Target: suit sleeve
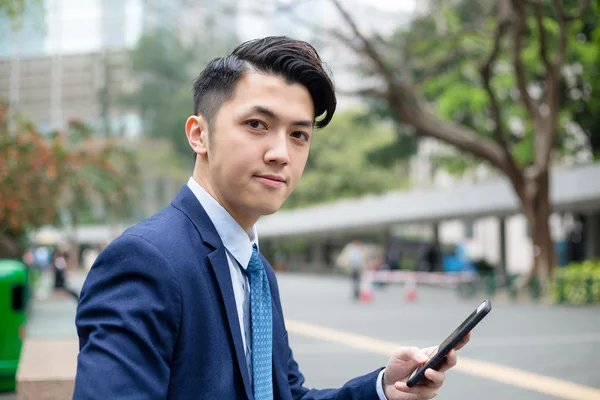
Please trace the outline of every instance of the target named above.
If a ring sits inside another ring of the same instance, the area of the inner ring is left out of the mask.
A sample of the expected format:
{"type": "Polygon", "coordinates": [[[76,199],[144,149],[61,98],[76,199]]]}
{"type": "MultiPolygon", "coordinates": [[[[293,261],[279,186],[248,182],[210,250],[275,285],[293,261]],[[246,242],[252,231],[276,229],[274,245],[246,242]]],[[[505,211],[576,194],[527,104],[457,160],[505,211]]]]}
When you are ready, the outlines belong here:
{"type": "MultiPolygon", "coordinates": [[[[288,364],[287,368],[288,376],[288,383],[294,400],[380,400],[377,390],[377,379],[382,368],[363,376],[351,380],[342,387],[338,389],[309,389],[304,386],[305,379],[299,368],[298,364],[294,359],[292,350],[289,345],[289,340],[286,334],[286,346],[288,350],[288,364]]],[[[275,303],[283,319],[283,311],[279,294],[279,290],[276,278],[273,269],[264,257],[262,259],[263,263],[267,268],[267,273],[270,277],[270,283],[273,287],[272,293],[274,297],[275,303]]]]}
{"type": "Polygon", "coordinates": [[[140,236],[126,235],[118,238],[102,252],[88,274],[82,292],[76,315],[76,326],[79,338],[79,355],[73,400],[107,399],[165,399],[168,392],[170,369],[178,333],[181,310],[181,299],[178,285],[164,258],[153,245],[140,236]]]}
{"type": "Polygon", "coordinates": [[[294,359],[291,347],[289,351],[288,372],[288,379],[293,399],[300,400],[381,400],[376,389],[376,381],[382,368],[363,376],[352,379],[339,389],[309,389],[304,386],[304,377],[300,371],[297,363],[294,359]]]}

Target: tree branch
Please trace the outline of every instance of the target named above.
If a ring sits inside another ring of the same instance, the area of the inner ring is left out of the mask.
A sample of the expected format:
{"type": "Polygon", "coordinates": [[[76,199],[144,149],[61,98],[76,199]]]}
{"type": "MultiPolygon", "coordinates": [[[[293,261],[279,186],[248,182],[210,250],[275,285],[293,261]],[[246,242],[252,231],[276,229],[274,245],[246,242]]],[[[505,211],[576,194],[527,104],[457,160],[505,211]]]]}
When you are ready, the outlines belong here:
{"type": "Polygon", "coordinates": [[[504,172],[508,170],[505,157],[503,152],[499,145],[495,142],[479,135],[468,128],[458,125],[453,122],[440,120],[428,112],[414,119],[412,124],[418,132],[425,136],[436,138],[474,156],[487,161],[495,167],[504,172]]]}
{"type": "Polygon", "coordinates": [[[519,182],[523,179],[522,174],[517,166],[511,153],[508,144],[504,135],[502,114],[498,99],[491,85],[491,79],[493,68],[500,51],[501,46],[501,42],[510,25],[510,6],[507,0],[505,0],[500,3],[498,11],[498,19],[494,39],[494,44],[491,52],[485,61],[481,64],[479,69],[483,82],[484,87],[490,100],[492,116],[495,124],[494,136],[501,150],[503,158],[502,167],[515,187],[516,188],[519,182]]]}
{"type": "MultiPolygon", "coordinates": [[[[491,106],[492,117],[495,123],[494,133],[496,140],[502,147],[508,151],[508,147],[503,134],[502,123],[502,118],[501,111],[497,97],[491,85],[491,79],[493,68],[501,47],[501,41],[509,26],[510,22],[508,13],[506,12],[506,8],[501,5],[499,8],[499,13],[498,20],[494,37],[494,42],[492,50],[490,54],[484,62],[480,65],[479,70],[486,91],[490,100],[491,106]]],[[[505,0],[502,4],[506,4],[505,0]]]]}
{"type": "Polygon", "coordinates": [[[347,90],[336,87],[336,92],[338,95],[366,97],[387,99],[387,92],[383,90],[376,88],[368,88],[353,90],[347,90]]]}
{"type": "MultiPolygon", "coordinates": [[[[375,65],[379,73],[383,75],[388,84],[392,83],[394,80],[392,71],[386,67],[385,63],[373,44],[361,33],[355,22],[346,10],[340,4],[339,0],[331,0],[334,5],[340,13],[353,32],[363,45],[363,51],[371,60],[375,65]]],[[[345,43],[351,44],[351,41],[345,43]]],[[[357,50],[356,46],[352,47],[357,50]]]]}
{"type": "Polygon", "coordinates": [[[547,33],[543,23],[543,6],[540,0],[532,0],[533,7],[538,31],[539,51],[540,57],[545,67],[546,72],[545,76],[546,90],[546,102],[549,108],[549,116],[541,116],[536,121],[534,134],[535,162],[536,172],[539,173],[547,169],[550,159],[550,155],[554,140],[559,103],[559,96],[558,89],[562,65],[566,48],[566,29],[565,18],[560,1],[554,1],[554,3],[558,17],[561,37],[556,59],[553,64],[548,58],[547,37],[547,33]]]}
{"type": "MultiPolygon", "coordinates": [[[[557,52],[554,63],[548,63],[546,67],[546,100],[549,110],[548,115],[540,118],[536,121],[536,129],[534,135],[535,159],[536,173],[541,175],[546,171],[549,165],[551,152],[553,147],[555,134],[558,127],[558,117],[560,110],[560,90],[561,72],[566,60],[567,42],[567,20],[561,0],[553,0],[553,4],[559,27],[559,40],[557,52]]],[[[581,4],[584,8],[585,1],[581,4]]],[[[536,20],[538,12],[536,9],[536,20]]],[[[540,41],[542,40],[542,36],[540,36],[540,41]]]]}
{"type": "Polygon", "coordinates": [[[553,0],[555,10],[559,26],[559,42],[557,55],[555,63],[555,68],[557,72],[560,72],[565,61],[567,41],[567,34],[566,17],[561,0],[553,0]]]}
{"type": "Polygon", "coordinates": [[[386,99],[396,120],[406,123],[412,126],[422,135],[438,139],[478,158],[487,161],[493,166],[506,173],[514,184],[522,175],[516,177],[512,176],[512,172],[507,154],[496,141],[481,136],[472,130],[449,121],[443,121],[433,115],[427,108],[424,101],[408,79],[401,79],[398,74],[385,65],[384,61],[372,43],[361,33],[353,19],[343,8],[338,0],[331,0],[353,32],[363,45],[361,49],[356,49],[356,45],[348,42],[346,37],[345,43],[372,61],[375,65],[376,72],[383,78],[387,85],[386,99]]]}
{"type": "Polygon", "coordinates": [[[543,25],[543,6],[540,0],[533,0],[532,3],[534,10],[537,26],[539,39],[539,51],[540,57],[544,64],[547,70],[553,68],[548,58],[547,43],[547,38],[546,31],[543,25]]]}
{"type": "Polygon", "coordinates": [[[365,51],[361,48],[355,44],[352,38],[347,37],[342,33],[337,30],[331,29],[327,32],[334,38],[338,40],[347,46],[352,50],[359,54],[361,54],[365,51]]]}
{"type": "Polygon", "coordinates": [[[417,85],[426,81],[431,78],[440,74],[447,66],[452,64],[455,60],[467,58],[470,54],[468,51],[460,49],[450,49],[444,57],[439,60],[436,64],[425,69],[423,71],[421,75],[417,81],[417,85]]]}
{"type": "Polygon", "coordinates": [[[400,120],[409,123],[419,115],[425,112],[424,102],[415,89],[412,83],[406,78],[403,79],[398,76],[399,74],[388,67],[382,57],[373,44],[366,36],[362,34],[355,22],[349,14],[341,5],[339,0],[331,0],[362,45],[361,47],[357,46],[353,41],[346,38],[339,32],[333,32],[337,37],[342,39],[344,43],[357,52],[367,57],[374,65],[374,71],[380,75],[388,86],[388,97],[390,104],[395,104],[395,109],[393,110],[400,120]]]}
{"type": "Polygon", "coordinates": [[[512,0],[513,9],[516,16],[516,25],[513,31],[513,65],[518,89],[520,93],[520,98],[531,118],[535,120],[539,117],[539,108],[528,92],[527,87],[527,82],[525,76],[525,72],[521,57],[522,39],[526,33],[526,18],[525,5],[522,0],[512,0]]]}

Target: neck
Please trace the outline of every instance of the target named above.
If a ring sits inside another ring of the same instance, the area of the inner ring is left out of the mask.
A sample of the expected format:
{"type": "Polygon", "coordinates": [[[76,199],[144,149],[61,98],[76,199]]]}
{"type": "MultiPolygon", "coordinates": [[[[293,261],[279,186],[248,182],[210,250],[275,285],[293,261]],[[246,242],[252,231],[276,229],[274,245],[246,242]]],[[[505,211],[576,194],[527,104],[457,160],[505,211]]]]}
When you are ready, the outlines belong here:
{"type": "Polygon", "coordinates": [[[252,215],[231,205],[221,196],[219,196],[218,191],[216,191],[210,179],[194,170],[193,175],[193,179],[212,197],[227,211],[247,234],[249,236],[251,235],[252,229],[260,217],[252,215]]]}

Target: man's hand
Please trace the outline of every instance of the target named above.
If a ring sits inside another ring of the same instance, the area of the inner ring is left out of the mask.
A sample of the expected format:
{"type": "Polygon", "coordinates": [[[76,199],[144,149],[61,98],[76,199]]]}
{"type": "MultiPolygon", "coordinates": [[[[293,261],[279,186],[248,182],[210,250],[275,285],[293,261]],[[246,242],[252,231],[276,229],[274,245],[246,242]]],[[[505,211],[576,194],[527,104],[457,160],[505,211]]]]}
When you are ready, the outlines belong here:
{"type": "Polygon", "coordinates": [[[436,347],[421,349],[414,347],[403,347],[398,349],[392,356],[389,361],[384,374],[383,383],[384,392],[388,400],[421,400],[434,398],[437,394],[445,379],[445,372],[456,365],[457,361],[456,351],[463,347],[470,340],[470,333],[452,350],[451,350],[438,370],[428,369],[425,372],[425,376],[429,381],[420,383],[409,389],[405,383],[414,370],[429,360],[428,355],[434,351],[436,347]]]}

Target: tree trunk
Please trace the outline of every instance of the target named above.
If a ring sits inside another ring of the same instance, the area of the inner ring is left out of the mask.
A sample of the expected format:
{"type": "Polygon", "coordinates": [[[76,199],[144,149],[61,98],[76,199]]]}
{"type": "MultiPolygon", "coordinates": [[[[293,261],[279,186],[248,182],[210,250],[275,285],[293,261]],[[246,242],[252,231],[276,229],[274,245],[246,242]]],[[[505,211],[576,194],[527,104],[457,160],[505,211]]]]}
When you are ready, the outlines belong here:
{"type": "Polygon", "coordinates": [[[549,219],[551,212],[549,193],[549,172],[546,170],[538,175],[535,179],[528,179],[526,194],[527,200],[523,205],[523,210],[529,224],[533,250],[533,266],[531,272],[530,277],[537,277],[541,283],[546,282],[547,278],[551,277],[554,271],[555,259],[554,248],[550,228],[549,219]]]}

